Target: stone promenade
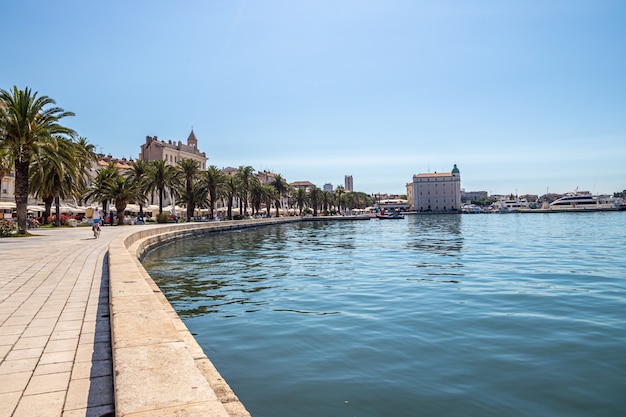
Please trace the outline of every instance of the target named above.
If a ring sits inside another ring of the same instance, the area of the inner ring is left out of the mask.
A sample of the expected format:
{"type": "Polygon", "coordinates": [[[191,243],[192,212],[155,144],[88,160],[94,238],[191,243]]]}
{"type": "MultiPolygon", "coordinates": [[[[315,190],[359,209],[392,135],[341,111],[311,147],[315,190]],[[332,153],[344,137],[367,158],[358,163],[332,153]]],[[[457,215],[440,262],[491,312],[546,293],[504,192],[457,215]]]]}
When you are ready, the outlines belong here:
{"type": "Polygon", "coordinates": [[[110,241],[119,235],[129,232],[129,227],[109,227],[103,227],[100,239],[94,239],[89,227],[53,229],[32,229],[32,237],[0,239],[0,417],[73,416],[114,416],[114,407],[109,309],[109,292],[107,252],[110,241]]]}

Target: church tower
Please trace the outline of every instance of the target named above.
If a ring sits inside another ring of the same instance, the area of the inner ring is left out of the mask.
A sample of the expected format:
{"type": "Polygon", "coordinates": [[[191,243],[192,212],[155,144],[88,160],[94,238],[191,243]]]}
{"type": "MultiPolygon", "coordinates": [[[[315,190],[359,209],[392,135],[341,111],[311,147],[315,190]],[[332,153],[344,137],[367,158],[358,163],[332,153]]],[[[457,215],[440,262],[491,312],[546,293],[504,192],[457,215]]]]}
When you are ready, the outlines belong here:
{"type": "Polygon", "coordinates": [[[188,138],[187,139],[187,144],[188,146],[194,148],[192,149],[197,149],[197,139],[193,131],[193,127],[188,138]]]}

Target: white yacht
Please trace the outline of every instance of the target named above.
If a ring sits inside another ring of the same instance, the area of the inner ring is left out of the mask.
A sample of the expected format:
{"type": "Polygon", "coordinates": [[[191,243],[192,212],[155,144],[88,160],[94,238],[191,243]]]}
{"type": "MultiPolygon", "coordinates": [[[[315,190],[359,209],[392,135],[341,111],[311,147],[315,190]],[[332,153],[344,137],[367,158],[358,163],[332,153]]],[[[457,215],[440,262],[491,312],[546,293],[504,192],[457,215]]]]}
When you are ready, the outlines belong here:
{"type": "Polygon", "coordinates": [[[549,204],[549,209],[553,211],[587,211],[618,210],[619,208],[620,201],[609,196],[594,196],[588,192],[575,192],[569,193],[549,204]]]}
{"type": "Polygon", "coordinates": [[[511,198],[509,199],[501,199],[492,204],[490,207],[493,212],[502,213],[513,213],[518,212],[521,210],[526,210],[530,209],[528,201],[524,198],[511,198]]]}

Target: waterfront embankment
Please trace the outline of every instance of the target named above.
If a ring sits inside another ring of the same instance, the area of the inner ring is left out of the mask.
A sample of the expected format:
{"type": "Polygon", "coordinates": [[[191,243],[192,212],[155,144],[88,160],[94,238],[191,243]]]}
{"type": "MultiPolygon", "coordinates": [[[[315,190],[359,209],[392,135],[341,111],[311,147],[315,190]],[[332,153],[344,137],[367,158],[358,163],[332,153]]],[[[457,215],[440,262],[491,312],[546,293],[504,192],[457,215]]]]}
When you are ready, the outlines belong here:
{"type": "Polygon", "coordinates": [[[251,416],[213,365],[141,264],[140,259],[149,249],[176,239],[197,237],[219,231],[233,230],[301,220],[298,218],[273,218],[231,222],[174,224],[153,228],[143,228],[126,236],[121,236],[110,242],[109,251],[111,331],[116,416],[161,416],[170,415],[237,417],[251,416]]]}

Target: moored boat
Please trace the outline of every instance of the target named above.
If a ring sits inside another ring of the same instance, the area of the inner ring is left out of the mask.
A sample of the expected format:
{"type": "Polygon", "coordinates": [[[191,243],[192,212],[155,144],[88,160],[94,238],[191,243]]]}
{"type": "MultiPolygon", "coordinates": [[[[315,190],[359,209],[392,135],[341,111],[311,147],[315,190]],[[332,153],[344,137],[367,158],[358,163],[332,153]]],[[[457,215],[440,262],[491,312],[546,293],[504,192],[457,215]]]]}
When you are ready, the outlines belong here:
{"type": "Polygon", "coordinates": [[[576,192],[569,193],[549,204],[548,209],[551,211],[609,211],[618,210],[621,200],[619,199],[615,199],[609,196],[595,196],[588,192],[576,192]]]}
{"type": "Polygon", "coordinates": [[[375,218],[382,219],[403,219],[404,217],[399,211],[387,212],[385,210],[381,210],[381,212],[375,216],[377,217],[375,218]]]}

